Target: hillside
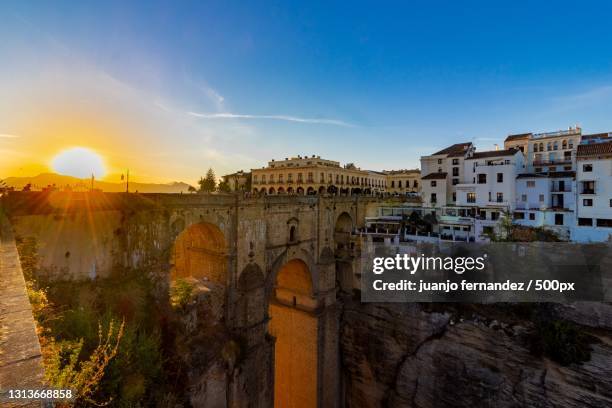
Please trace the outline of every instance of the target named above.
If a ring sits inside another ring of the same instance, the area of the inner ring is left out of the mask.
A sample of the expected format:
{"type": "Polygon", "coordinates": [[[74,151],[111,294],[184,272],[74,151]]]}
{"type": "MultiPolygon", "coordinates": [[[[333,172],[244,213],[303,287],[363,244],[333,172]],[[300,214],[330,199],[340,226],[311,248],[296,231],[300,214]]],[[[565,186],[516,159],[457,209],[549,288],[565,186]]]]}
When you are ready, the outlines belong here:
{"type": "MultiPolygon", "coordinates": [[[[45,173],[32,177],[9,177],[3,180],[8,186],[13,187],[17,190],[21,190],[26,184],[32,184],[32,190],[39,190],[50,185],[54,185],[59,189],[63,189],[68,186],[74,190],[80,191],[89,190],[91,186],[91,180],[87,179],[81,179],[73,177],[51,173],[45,173]]],[[[165,184],[148,183],[130,182],[130,191],[133,192],[137,191],[143,193],[173,193],[188,192],[189,184],[181,182],[176,182],[165,184]]],[[[125,183],[118,183],[94,180],[94,188],[107,192],[123,192],[126,188],[125,183]]]]}

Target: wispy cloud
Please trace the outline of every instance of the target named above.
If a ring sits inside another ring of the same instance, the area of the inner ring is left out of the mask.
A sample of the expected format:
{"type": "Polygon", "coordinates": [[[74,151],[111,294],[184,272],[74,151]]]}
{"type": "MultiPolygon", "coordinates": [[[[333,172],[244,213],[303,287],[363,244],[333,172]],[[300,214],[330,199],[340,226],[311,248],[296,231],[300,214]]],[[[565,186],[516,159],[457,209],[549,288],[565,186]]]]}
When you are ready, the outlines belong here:
{"type": "Polygon", "coordinates": [[[0,138],[17,138],[21,137],[19,135],[7,134],[1,134],[0,132],[0,138]]]}
{"type": "Polygon", "coordinates": [[[196,117],[208,119],[251,119],[256,120],[260,119],[267,120],[276,120],[301,123],[320,124],[348,127],[355,127],[354,125],[340,120],[331,119],[306,118],[284,115],[253,115],[249,114],[223,113],[205,113],[189,112],[186,114],[196,117]]]}

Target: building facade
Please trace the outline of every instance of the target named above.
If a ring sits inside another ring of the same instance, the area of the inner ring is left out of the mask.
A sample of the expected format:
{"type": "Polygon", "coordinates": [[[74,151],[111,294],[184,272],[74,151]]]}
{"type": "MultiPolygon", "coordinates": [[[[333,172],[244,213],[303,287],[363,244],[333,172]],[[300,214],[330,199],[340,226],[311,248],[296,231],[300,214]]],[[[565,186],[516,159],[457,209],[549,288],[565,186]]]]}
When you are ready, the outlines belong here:
{"type": "Polygon", "coordinates": [[[386,184],[387,186],[386,191],[392,194],[401,195],[408,195],[418,194],[420,190],[421,180],[421,173],[419,169],[410,169],[406,170],[402,169],[403,170],[383,170],[383,173],[386,177],[386,184]]]}
{"type": "Polygon", "coordinates": [[[329,194],[370,194],[384,192],[386,187],[386,176],[380,172],[362,170],[351,163],[341,167],[340,162],[324,159],[315,155],[308,157],[299,156],[279,161],[271,160],[266,167],[259,169],[252,169],[252,189],[253,193],[270,194],[296,194],[300,195],[329,194]]]}
{"type": "Polygon", "coordinates": [[[577,207],[577,223],[574,235],[575,241],[596,241],[607,240],[612,234],[612,141],[607,141],[600,143],[589,143],[578,145],[577,156],[576,187],[577,207]]]}

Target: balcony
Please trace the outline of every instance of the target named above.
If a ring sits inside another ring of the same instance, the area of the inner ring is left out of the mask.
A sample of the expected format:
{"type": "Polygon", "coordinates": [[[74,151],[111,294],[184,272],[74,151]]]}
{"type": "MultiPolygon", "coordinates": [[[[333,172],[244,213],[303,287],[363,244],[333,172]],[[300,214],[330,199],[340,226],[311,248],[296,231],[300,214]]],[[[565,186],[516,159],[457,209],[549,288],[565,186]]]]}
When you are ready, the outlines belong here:
{"type": "Polygon", "coordinates": [[[593,189],[583,189],[580,194],[596,195],[595,194],[595,190],[593,189]]]}
{"type": "Polygon", "coordinates": [[[562,188],[561,188],[558,186],[552,186],[550,191],[555,193],[559,193],[572,192],[571,186],[566,186],[562,188]]]}
{"type": "Polygon", "coordinates": [[[569,164],[573,163],[571,158],[561,158],[563,159],[545,160],[534,160],[533,165],[536,166],[561,165],[564,164],[569,164]]]}

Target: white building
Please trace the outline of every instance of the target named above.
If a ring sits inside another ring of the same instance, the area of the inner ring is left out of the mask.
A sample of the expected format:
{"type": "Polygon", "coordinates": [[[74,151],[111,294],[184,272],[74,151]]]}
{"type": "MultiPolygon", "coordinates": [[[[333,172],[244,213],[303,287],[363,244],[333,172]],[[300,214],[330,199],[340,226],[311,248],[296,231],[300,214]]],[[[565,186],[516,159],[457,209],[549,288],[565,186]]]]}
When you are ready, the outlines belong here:
{"type": "Polygon", "coordinates": [[[582,137],[580,127],[571,127],[567,130],[563,130],[551,132],[537,133],[526,133],[518,135],[511,135],[506,138],[504,142],[505,149],[514,148],[520,150],[524,153],[526,160],[526,172],[531,173],[545,173],[559,171],[570,171],[574,169],[576,149],[582,137]]]}
{"type": "Polygon", "coordinates": [[[582,144],[578,146],[577,155],[577,171],[576,175],[577,187],[577,222],[572,239],[579,242],[588,241],[600,241],[608,239],[612,232],[612,141],[602,143],[582,144]]]}
{"type": "Polygon", "coordinates": [[[423,204],[424,207],[433,209],[432,213],[446,205],[452,205],[456,202],[452,201],[456,196],[456,186],[463,180],[464,162],[465,158],[475,149],[471,142],[455,144],[433,154],[429,156],[425,156],[421,157],[421,189],[423,204]]]}
{"type": "Polygon", "coordinates": [[[575,194],[575,172],[571,171],[540,173],[526,173],[518,175],[516,181],[516,203],[513,218],[514,222],[520,225],[534,227],[542,227],[552,230],[561,238],[569,239],[572,230],[576,223],[575,194]]]}

